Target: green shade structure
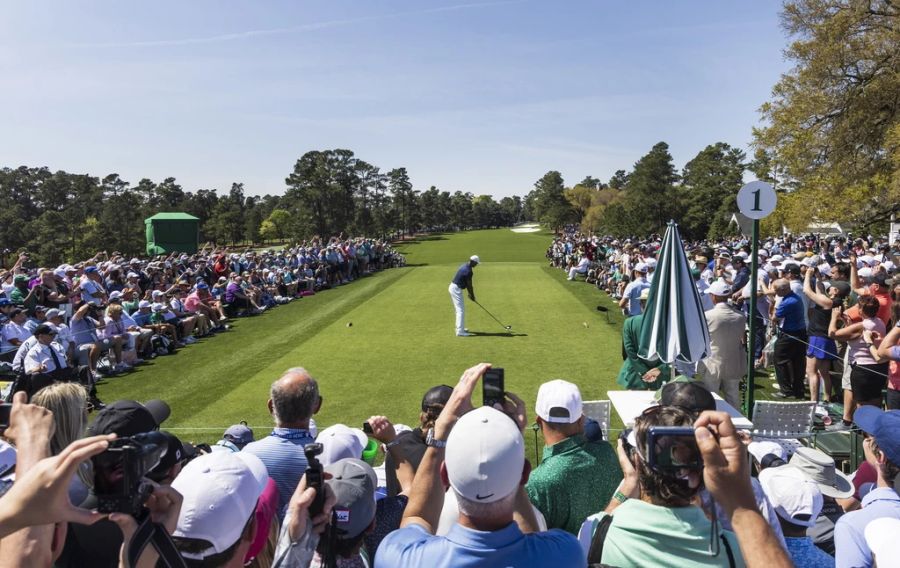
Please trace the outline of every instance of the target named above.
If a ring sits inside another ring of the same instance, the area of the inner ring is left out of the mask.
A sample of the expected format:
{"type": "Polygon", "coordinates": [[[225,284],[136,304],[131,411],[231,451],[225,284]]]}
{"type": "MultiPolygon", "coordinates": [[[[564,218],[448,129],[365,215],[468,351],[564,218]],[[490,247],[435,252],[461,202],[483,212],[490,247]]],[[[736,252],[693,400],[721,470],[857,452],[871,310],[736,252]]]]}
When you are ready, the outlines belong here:
{"type": "Polygon", "coordinates": [[[676,362],[693,363],[708,355],[710,348],[709,330],[698,291],[694,282],[676,223],[670,220],[661,246],[659,259],[649,293],[641,328],[639,350],[640,357],[647,359],[657,358],[670,365],[676,362]]]}
{"type": "Polygon", "coordinates": [[[146,253],[150,255],[167,254],[174,252],[180,252],[190,254],[196,253],[199,247],[199,219],[186,213],[178,212],[162,212],[145,219],[146,231],[146,253]]]}

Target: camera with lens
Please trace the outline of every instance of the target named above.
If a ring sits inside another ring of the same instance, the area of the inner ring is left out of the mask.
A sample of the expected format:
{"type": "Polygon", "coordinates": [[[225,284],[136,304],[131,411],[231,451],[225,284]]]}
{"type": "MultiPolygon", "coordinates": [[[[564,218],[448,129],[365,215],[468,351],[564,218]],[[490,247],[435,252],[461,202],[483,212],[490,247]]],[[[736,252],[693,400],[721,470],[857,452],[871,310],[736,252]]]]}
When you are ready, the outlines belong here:
{"type": "Polygon", "coordinates": [[[168,448],[168,439],[160,432],[150,432],[113,440],[107,449],[93,459],[95,474],[95,490],[98,500],[97,510],[102,513],[125,513],[136,517],[140,516],[144,503],[152,491],[152,485],[144,476],[158,465],[168,448]]]}

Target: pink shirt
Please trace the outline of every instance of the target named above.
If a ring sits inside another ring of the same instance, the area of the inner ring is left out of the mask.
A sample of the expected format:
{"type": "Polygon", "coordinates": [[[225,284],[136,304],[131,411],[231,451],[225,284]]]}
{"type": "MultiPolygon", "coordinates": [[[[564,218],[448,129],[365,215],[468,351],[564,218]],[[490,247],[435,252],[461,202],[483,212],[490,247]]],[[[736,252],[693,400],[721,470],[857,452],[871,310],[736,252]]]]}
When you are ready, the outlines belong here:
{"type": "MultiPolygon", "coordinates": [[[[875,365],[879,363],[872,357],[869,347],[864,340],[862,336],[848,341],[848,347],[850,350],[850,362],[859,365],[875,365]]],[[[862,321],[864,331],[872,331],[883,337],[885,336],[885,326],[884,322],[877,318],[867,318],[862,321]]]]}
{"type": "Polygon", "coordinates": [[[190,312],[196,312],[201,301],[196,291],[188,295],[185,300],[185,309],[190,312]]]}

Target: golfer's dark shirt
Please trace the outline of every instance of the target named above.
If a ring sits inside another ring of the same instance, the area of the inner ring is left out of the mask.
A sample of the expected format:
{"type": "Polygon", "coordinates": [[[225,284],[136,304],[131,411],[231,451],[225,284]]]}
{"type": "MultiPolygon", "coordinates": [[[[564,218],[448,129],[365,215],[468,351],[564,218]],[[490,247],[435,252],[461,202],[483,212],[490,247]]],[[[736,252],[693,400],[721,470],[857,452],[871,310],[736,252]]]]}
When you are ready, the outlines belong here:
{"type": "Polygon", "coordinates": [[[452,282],[462,289],[465,289],[469,287],[473,274],[472,268],[468,262],[460,266],[453,279],[452,282]]]}

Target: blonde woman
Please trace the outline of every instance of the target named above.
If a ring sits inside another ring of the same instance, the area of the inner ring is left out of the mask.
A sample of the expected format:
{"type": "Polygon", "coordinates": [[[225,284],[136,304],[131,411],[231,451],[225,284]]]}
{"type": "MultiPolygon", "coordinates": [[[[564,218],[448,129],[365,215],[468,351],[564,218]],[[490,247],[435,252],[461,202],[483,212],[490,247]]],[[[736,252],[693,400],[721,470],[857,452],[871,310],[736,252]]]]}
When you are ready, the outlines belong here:
{"type": "MultiPolygon", "coordinates": [[[[83,437],[88,422],[87,407],[88,393],[84,387],[74,382],[59,382],[43,388],[32,397],[31,403],[49,409],[53,414],[55,429],[50,441],[50,450],[52,455],[57,455],[70,444],[83,437]]],[[[72,503],[80,503],[84,501],[93,483],[91,465],[91,461],[87,460],[80,466],[69,487],[69,495],[72,503]]]]}

